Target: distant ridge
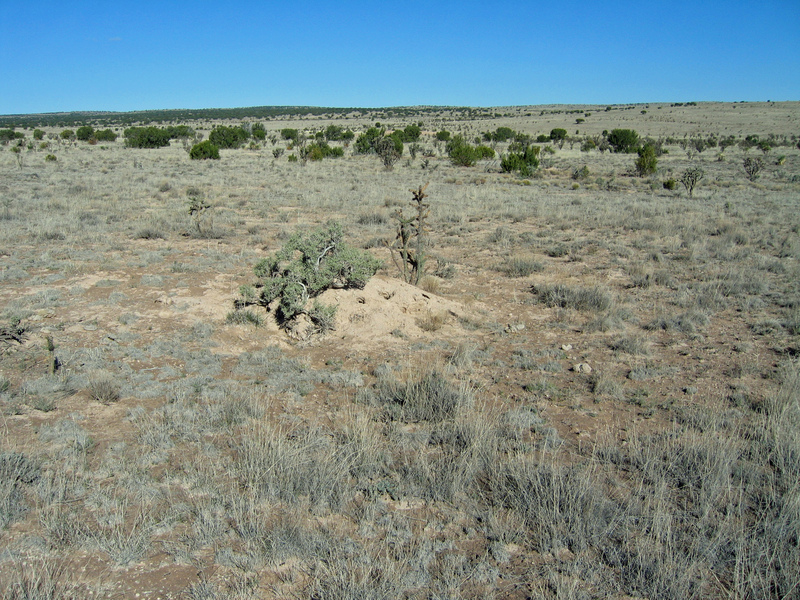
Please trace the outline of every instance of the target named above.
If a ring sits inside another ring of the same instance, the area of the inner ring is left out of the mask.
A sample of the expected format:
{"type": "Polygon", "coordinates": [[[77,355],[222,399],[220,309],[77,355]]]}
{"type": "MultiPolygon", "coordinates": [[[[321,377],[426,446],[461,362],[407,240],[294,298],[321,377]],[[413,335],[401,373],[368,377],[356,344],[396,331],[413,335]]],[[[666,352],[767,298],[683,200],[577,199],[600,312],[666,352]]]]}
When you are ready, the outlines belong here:
{"type": "Polygon", "coordinates": [[[96,123],[100,125],[144,123],[155,123],[167,121],[182,121],[221,119],[268,119],[290,117],[324,116],[341,117],[346,115],[359,116],[376,113],[396,117],[444,110],[462,112],[470,116],[491,115],[495,109],[479,108],[434,106],[395,107],[385,108],[294,106],[259,106],[255,107],[191,109],[161,109],[125,112],[103,111],[79,111],[23,114],[0,115],[0,127],[57,126],[75,126],[88,123],[96,123]]]}

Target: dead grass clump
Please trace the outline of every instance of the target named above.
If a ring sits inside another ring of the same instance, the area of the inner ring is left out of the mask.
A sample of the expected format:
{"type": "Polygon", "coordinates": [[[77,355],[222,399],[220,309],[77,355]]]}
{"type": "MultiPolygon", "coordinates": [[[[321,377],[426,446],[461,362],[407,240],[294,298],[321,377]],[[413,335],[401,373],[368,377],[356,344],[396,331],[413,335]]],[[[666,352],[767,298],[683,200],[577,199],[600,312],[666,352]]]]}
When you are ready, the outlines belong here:
{"type": "Polygon", "coordinates": [[[25,495],[25,489],[39,479],[40,473],[40,466],[34,461],[23,454],[14,452],[2,452],[0,456],[0,530],[22,517],[28,511],[28,505],[25,495]]]}
{"type": "Polygon", "coordinates": [[[138,239],[152,240],[159,239],[165,239],[165,235],[160,231],[156,229],[148,228],[144,228],[139,230],[138,230],[135,236],[138,239]]]}
{"type": "Polygon", "coordinates": [[[121,396],[121,392],[119,384],[113,374],[102,371],[90,374],[87,390],[91,398],[102,404],[108,405],[119,400],[121,396]]]}
{"type": "Polygon", "coordinates": [[[248,309],[237,309],[226,314],[226,323],[234,325],[252,325],[259,327],[263,325],[264,321],[263,316],[248,309]]]}
{"type": "Polygon", "coordinates": [[[526,277],[534,273],[544,270],[544,264],[533,259],[520,257],[513,257],[506,260],[498,269],[509,277],[515,278],[526,277]]]}
{"type": "Polygon", "coordinates": [[[98,585],[91,586],[77,583],[75,579],[75,574],[61,562],[54,558],[48,557],[25,557],[21,560],[14,560],[13,565],[0,588],[2,600],[82,600],[86,598],[96,598],[100,599],[108,597],[102,587],[98,585]]]}
{"type": "Polygon", "coordinates": [[[634,269],[631,273],[631,284],[635,287],[646,289],[653,285],[658,285],[670,288],[674,287],[675,283],[670,273],[664,269],[653,272],[640,269],[634,269]]]}
{"type": "Polygon", "coordinates": [[[613,297],[609,291],[597,286],[588,288],[577,286],[573,287],[562,284],[536,284],[531,289],[532,293],[537,296],[538,300],[549,307],[574,309],[580,311],[597,312],[607,310],[613,305],[613,297]]]}
{"type": "Polygon", "coordinates": [[[746,296],[758,296],[764,294],[767,289],[767,285],[763,278],[753,273],[732,272],[713,281],[700,284],[697,288],[697,305],[702,309],[721,309],[727,307],[729,298],[740,298],[746,296]]]}
{"type": "Polygon", "coordinates": [[[76,390],[73,379],[64,375],[57,374],[45,376],[34,380],[25,382],[22,386],[23,399],[24,403],[31,407],[44,412],[48,412],[54,410],[57,402],[74,394],[76,390]]]}
{"type": "Polygon", "coordinates": [[[435,332],[440,330],[447,322],[447,313],[443,312],[434,312],[429,310],[422,316],[416,320],[417,326],[424,331],[429,332],[435,332]]]}
{"type": "Polygon", "coordinates": [[[474,401],[472,391],[463,385],[452,383],[439,370],[431,370],[404,380],[400,380],[391,375],[383,377],[379,380],[376,391],[379,401],[385,405],[391,418],[408,422],[426,421],[437,422],[454,418],[460,409],[471,405],[474,401]]]}
{"type": "Polygon", "coordinates": [[[280,501],[294,506],[303,500],[320,509],[336,511],[352,497],[353,489],[366,484],[360,480],[383,471],[385,457],[369,424],[364,420],[357,420],[341,431],[332,431],[322,428],[306,428],[285,432],[266,424],[253,425],[242,430],[233,461],[233,471],[244,489],[256,500],[280,501]]]}
{"type": "Polygon", "coordinates": [[[441,280],[437,277],[429,275],[425,275],[419,282],[418,287],[424,291],[429,293],[436,294],[439,292],[441,285],[441,280]]]}
{"type": "Polygon", "coordinates": [[[513,235],[509,227],[503,226],[498,226],[492,233],[488,235],[486,240],[488,244],[497,245],[505,248],[510,246],[513,240],[513,235]]]}
{"type": "Polygon", "coordinates": [[[357,224],[364,226],[378,226],[385,225],[388,220],[386,215],[381,212],[370,212],[360,214],[357,219],[357,224]]]}
{"type": "Polygon", "coordinates": [[[619,338],[609,344],[610,347],[614,352],[635,355],[645,356],[649,355],[649,341],[644,337],[636,335],[628,335],[619,338]]]}
{"type": "Polygon", "coordinates": [[[590,465],[563,466],[558,464],[553,456],[545,456],[543,461],[529,456],[521,456],[498,467],[488,477],[488,495],[493,505],[507,509],[519,515],[524,523],[531,545],[539,552],[559,551],[566,548],[575,553],[592,546],[599,546],[606,535],[613,529],[614,521],[613,504],[604,494],[590,465]]]}
{"type": "Polygon", "coordinates": [[[710,320],[704,311],[696,310],[692,310],[673,316],[662,316],[655,319],[649,323],[644,325],[644,329],[652,331],[658,330],[671,331],[677,331],[687,334],[695,334],[699,329],[708,325],[710,320]]]}
{"type": "Polygon", "coordinates": [[[664,377],[673,377],[678,374],[679,370],[677,367],[648,365],[636,366],[629,372],[627,377],[632,381],[644,381],[656,379],[664,377]]]}
{"type": "Polygon", "coordinates": [[[461,370],[468,370],[472,367],[474,358],[477,351],[477,346],[468,342],[460,342],[448,358],[448,363],[461,370]]]}
{"type": "Polygon", "coordinates": [[[585,332],[607,332],[615,330],[624,329],[627,323],[633,319],[633,315],[628,310],[616,308],[612,306],[610,310],[599,313],[582,327],[585,332]]]}
{"type": "Polygon", "coordinates": [[[623,386],[608,374],[594,372],[590,375],[589,382],[590,390],[595,396],[595,403],[602,399],[621,400],[624,396],[623,386]]]}

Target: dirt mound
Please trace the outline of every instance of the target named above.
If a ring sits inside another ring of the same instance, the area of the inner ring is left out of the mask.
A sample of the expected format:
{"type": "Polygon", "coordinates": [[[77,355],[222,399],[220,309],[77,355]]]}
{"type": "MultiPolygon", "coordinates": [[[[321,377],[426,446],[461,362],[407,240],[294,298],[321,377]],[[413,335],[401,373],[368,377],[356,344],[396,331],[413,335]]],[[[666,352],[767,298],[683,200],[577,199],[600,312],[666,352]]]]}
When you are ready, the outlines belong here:
{"type": "Polygon", "coordinates": [[[379,345],[406,343],[410,340],[433,336],[463,336],[465,332],[462,323],[471,319],[481,308],[474,303],[467,307],[460,303],[424,291],[419,288],[394,278],[374,276],[363,289],[329,289],[319,297],[319,301],[325,304],[337,306],[336,329],[325,337],[340,340],[349,347],[361,349],[379,345]]]}

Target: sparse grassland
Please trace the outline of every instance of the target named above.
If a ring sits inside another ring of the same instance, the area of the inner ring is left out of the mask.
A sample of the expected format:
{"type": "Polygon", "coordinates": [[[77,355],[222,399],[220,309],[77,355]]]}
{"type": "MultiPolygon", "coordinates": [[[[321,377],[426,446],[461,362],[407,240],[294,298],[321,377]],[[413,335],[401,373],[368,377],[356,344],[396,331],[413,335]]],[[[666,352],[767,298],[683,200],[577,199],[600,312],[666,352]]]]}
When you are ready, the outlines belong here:
{"type": "Polygon", "coordinates": [[[261,123],[190,122],[192,135],[155,149],[126,147],[123,124],[92,123],[121,135],[91,144],[44,124],[35,145],[0,146],[0,598],[368,598],[792,598],[800,594],[800,461],[800,151],[797,147],[798,104],[701,104],[626,107],[524,107],[471,112],[451,109],[278,117],[261,123]],[[316,324],[311,335],[293,340],[256,298],[276,273],[315,272],[319,264],[297,249],[298,238],[335,220],[347,243],[384,264],[364,286],[322,285],[302,308],[316,324]],[[428,182],[424,262],[412,285],[401,280],[390,247],[397,233],[392,217],[420,182],[428,182]],[[375,153],[355,151],[350,141],[376,125],[410,146],[389,171],[375,153]],[[221,148],[219,160],[192,160],[188,152],[217,126],[260,134],[238,148],[221,148]],[[632,130],[659,155],[654,171],[634,168],[635,154],[613,153],[602,131],[632,130]],[[450,134],[484,150],[462,167],[447,154],[450,134]],[[502,158],[533,148],[539,165],[503,172],[502,158]],[[297,269],[267,270],[254,287],[253,268],[273,256],[297,269]],[[334,160],[315,160],[311,142],[337,149],[334,160]],[[762,161],[756,179],[741,167],[749,157],[762,161]],[[580,113],[581,137],[566,135],[580,113]],[[693,168],[703,176],[675,186],[693,168]]]}

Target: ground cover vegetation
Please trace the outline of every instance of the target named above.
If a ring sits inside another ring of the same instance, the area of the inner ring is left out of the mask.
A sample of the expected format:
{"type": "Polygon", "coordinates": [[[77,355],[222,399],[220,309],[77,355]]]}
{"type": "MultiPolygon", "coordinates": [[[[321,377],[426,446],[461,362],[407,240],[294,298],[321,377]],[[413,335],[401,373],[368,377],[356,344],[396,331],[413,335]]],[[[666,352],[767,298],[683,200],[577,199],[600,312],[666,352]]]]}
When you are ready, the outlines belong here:
{"type": "Polygon", "coordinates": [[[797,103],[688,104],[492,108],[307,109],[303,107],[0,117],[0,581],[0,598],[235,598],[675,598],[793,599],[800,589],[800,286],[800,157],[797,103]]]}

